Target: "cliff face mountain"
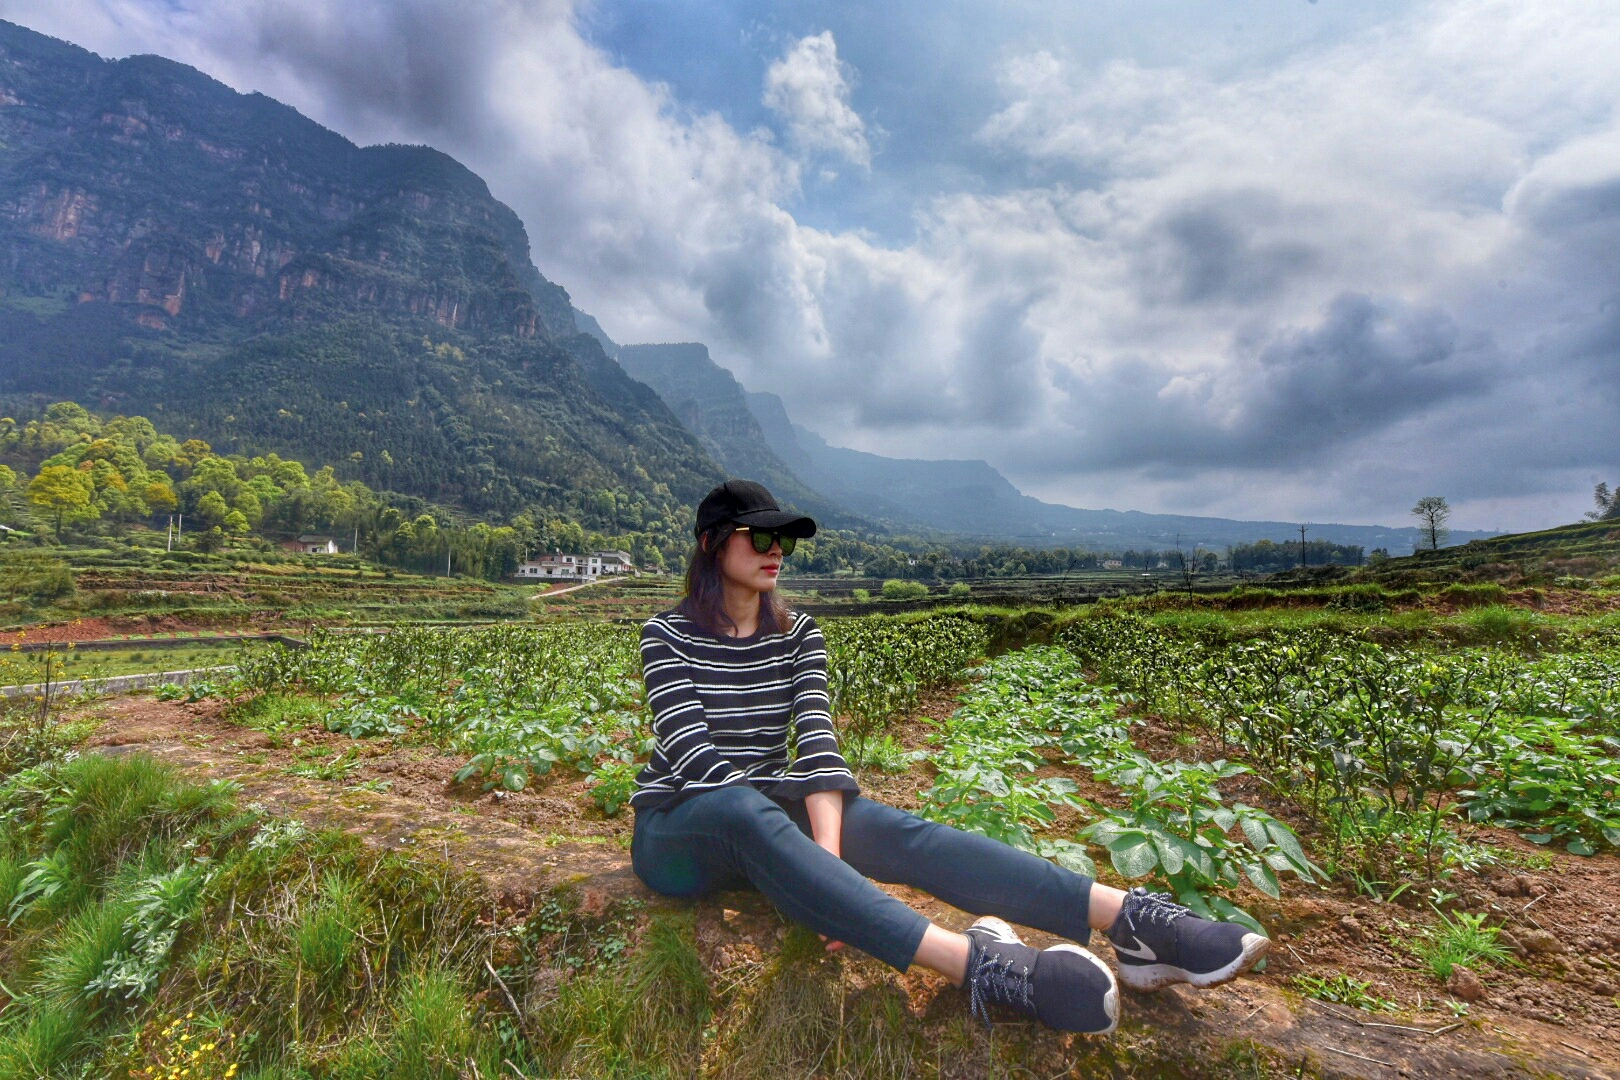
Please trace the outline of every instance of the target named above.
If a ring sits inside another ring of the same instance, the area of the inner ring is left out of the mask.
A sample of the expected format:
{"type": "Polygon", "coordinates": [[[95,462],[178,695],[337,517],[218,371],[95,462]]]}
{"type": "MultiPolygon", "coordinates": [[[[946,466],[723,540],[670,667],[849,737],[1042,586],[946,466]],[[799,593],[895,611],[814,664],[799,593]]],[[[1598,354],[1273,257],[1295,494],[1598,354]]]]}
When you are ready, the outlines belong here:
{"type": "Polygon", "coordinates": [[[618,489],[631,519],[676,514],[718,479],[719,468],[652,391],[627,377],[593,338],[578,332],[567,294],[535,269],[522,223],[477,176],[444,154],[424,147],[359,147],[264,95],[242,95],[189,67],[149,55],[114,61],[0,21],[0,396],[72,397],[96,408],[166,411],[177,427],[228,448],[311,452],[370,483],[501,512],[530,501],[576,509],[602,503],[595,495],[618,489]]]}

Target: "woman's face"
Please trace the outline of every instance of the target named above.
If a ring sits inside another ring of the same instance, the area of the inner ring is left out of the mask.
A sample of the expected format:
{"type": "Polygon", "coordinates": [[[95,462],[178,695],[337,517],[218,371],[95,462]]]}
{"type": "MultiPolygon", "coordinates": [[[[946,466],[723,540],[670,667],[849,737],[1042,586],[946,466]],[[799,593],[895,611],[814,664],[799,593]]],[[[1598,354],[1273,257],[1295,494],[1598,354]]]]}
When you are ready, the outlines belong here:
{"type": "Polygon", "coordinates": [[[773,544],[767,553],[761,554],[754,550],[750,533],[738,531],[734,533],[725,541],[717,561],[723,579],[729,584],[761,593],[772,591],[776,586],[783,559],[780,544],[773,544]]]}

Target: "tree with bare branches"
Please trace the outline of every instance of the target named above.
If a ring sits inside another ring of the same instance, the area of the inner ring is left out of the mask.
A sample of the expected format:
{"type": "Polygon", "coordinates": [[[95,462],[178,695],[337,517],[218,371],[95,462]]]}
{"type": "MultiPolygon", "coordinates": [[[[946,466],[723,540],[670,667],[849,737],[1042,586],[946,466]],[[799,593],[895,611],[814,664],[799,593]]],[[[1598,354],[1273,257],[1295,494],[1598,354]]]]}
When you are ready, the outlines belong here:
{"type": "Polygon", "coordinates": [[[1410,512],[1419,519],[1419,528],[1430,550],[1437,550],[1450,534],[1446,525],[1450,512],[1446,499],[1440,496],[1428,496],[1420,499],[1410,512]]]}

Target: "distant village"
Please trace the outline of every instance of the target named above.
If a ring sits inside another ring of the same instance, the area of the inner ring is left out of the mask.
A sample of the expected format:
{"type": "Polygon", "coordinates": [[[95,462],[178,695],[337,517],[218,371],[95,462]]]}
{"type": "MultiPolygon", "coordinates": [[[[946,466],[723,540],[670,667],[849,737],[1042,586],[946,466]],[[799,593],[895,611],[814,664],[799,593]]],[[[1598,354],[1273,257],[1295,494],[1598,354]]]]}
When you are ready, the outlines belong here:
{"type": "MultiPolygon", "coordinates": [[[[535,579],[581,583],[592,582],[604,576],[641,573],[634,564],[631,553],[620,550],[600,550],[583,555],[555,553],[522,562],[513,574],[518,579],[535,579]]],[[[346,540],[331,536],[315,534],[304,534],[282,543],[284,549],[304,554],[336,555],[350,549],[346,540]]]]}

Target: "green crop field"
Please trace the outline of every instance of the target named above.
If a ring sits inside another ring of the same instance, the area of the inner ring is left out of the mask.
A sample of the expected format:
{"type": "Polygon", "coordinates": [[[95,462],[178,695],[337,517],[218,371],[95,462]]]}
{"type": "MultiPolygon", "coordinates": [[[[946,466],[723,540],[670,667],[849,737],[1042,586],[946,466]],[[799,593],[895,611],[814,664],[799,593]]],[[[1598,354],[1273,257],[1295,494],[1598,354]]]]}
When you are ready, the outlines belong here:
{"type": "MultiPolygon", "coordinates": [[[[1111,882],[1165,889],[1207,914],[1265,928],[1286,905],[1323,890],[1402,915],[1408,982],[1373,996],[1368,969],[1294,971],[1298,992],[1433,1022],[1455,966],[1504,980],[1563,977],[1510,966],[1503,919],[1469,900],[1486,876],[1570,858],[1609,867],[1620,850],[1620,632],[1610,614],[1563,618],[1505,604],[1423,606],[1395,591],[1330,586],[1305,605],[1274,596],[1135,597],[1066,610],[968,608],[826,621],[831,693],[846,754],[867,785],[904,794],[921,814],[1007,842],[1111,882]]],[[[779,959],[719,983],[697,953],[691,916],[619,906],[587,918],[557,900],[500,931],[476,916],[478,889],[428,865],[379,854],[239,805],[228,785],[195,786],[159,766],[72,755],[85,726],[14,718],[0,803],[0,980],[19,1007],[0,1012],[0,1074],[147,1075],[135,1067],[192,1064],[194,1076],[364,1076],[391,1060],[427,1060],[413,1075],[627,1075],[748,1074],[761,1010],[820,981],[784,983],[773,974],[816,953],[791,939],[779,959]],[[624,1011],[624,1000],[651,1002],[645,1014],[624,1011]]],[[[604,584],[595,611],[570,593],[544,621],[470,628],[403,626],[384,634],[316,629],[306,647],[265,643],[239,649],[235,675],[157,696],[228,703],[221,715],[286,747],[319,731],[318,757],[300,750],[287,771],[351,791],[382,783],[364,764],[392,746],[452,755],[452,785],[468,794],[550,792],[575,800],[580,821],[621,816],[650,745],[633,626],[599,617],[670,600],[669,581],[604,584]]],[[[907,1015],[872,1000],[865,1034],[836,1050],[850,1075],[884,1075],[883,1060],[929,1075],[948,1073],[907,1015]]],[[[778,1066],[808,1069],[830,1033],[806,1029],[778,1066]]],[[[1003,1046],[1005,1064],[1035,1051],[1003,1046]]]]}

